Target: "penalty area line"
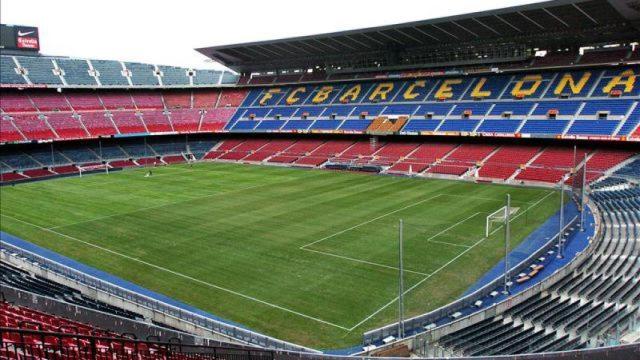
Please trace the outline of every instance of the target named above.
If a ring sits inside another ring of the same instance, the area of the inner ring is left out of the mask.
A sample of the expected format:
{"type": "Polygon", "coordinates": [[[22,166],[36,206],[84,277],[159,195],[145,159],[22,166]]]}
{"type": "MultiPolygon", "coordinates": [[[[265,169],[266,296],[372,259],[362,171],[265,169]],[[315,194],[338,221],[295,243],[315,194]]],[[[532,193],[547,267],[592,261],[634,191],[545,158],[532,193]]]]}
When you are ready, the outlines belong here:
{"type": "Polygon", "coordinates": [[[443,230],[434,235],[427,239],[427,242],[430,242],[455,246],[469,248],[470,246],[471,245],[458,244],[447,242],[442,241],[438,241],[432,240],[449,231],[450,230],[471,219],[482,213],[483,212],[477,212],[464,219],[459,221],[443,230]]]}
{"type": "MultiPolygon", "coordinates": [[[[407,289],[403,294],[405,295],[416,288],[435,275],[447,267],[461,257],[478,245],[487,239],[486,237],[481,239],[468,248],[463,251],[455,257],[418,282],[414,285],[407,289]]],[[[371,314],[348,330],[350,332],[372,318],[385,309],[390,306],[398,300],[398,296],[371,314]]]]}
{"type": "MultiPolygon", "coordinates": [[[[399,271],[399,268],[392,266],[377,263],[359,259],[349,257],[331,253],[307,248],[303,248],[303,250],[319,254],[338,258],[346,260],[365,264],[378,267],[399,271]]],[[[427,276],[430,274],[426,273],[412,270],[403,269],[404,272],[411,273],[423,276],[427,276]]]]}
{"type": "MultiPolygon", "coordinates": [[[[403,294],[407,294],[444,269],[468,252],[489,238],[484,237],[463,251],[461,253],[414,285],[407,289],[403,294]]],[[[355,325],[348,330],[350,332],[354,330],[390,306],[398,300],[398,295],[395,298],[355,325]]],[[[532,208],[539,204],[555,192],[551,191],[539,199],[533,204],[526,209],[515,216],[512,221],[526,213],[532,208]]],[[[490,233],[490,237],[505,226],[504,225],[501,225],[490,233]]]]}
{"type": "Polygon", "coordinates": [[[307,319],[347,331],[350,329],[340,325],[289,309],[245,294],[189,276],[166,268],[107,248],[77,238],[66,234],[25,221],[5,214],[0,215],[33,227],[73,241],[81,243],[86,245],[112,254],[153,268],[182,278],[212,288],[255,302],[307,319]]]}
{"type": "Polygon", "coordinates": [[[342,230],[330,235],[325,237],[302,246],[298,249],[304,249],[308,247],[321,242],[355,229],[373,222],[409,208],[417,206],[425,202],[432,200],[444,195],[442,194],[438,194],[433,196],[426,199],[410,204],[398,209],[394,210],[371,219],[363,222],[342,230]]]}

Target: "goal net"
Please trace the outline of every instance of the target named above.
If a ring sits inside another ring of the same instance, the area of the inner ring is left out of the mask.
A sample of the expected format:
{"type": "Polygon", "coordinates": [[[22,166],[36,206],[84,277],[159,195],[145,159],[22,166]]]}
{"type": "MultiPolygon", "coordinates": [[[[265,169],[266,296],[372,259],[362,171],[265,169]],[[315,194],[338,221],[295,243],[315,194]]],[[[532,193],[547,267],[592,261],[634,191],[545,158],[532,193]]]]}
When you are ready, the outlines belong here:
{"type": "Polygon", "coordinates": [[[109,166],[106,164],[91,164],[93,165],[79,166],[78,165],[79,175],[81,177],[82,177],[84,173],[92,173],[99,172],[103,171],[107,173],[109,172],[109,166]]]}
{"type": "MultiPolygon", "coordinates": [[[[507,206],[504,206],[486,217],[485,237],[490,237],[491,233],[501,226],[504,225],[507,217],[507,206]]],[[[513,215],[519,211],[520,207],[511,207],[509,212],[509,216],[511,220],[510,222],[513,221],[513,215]]]]}

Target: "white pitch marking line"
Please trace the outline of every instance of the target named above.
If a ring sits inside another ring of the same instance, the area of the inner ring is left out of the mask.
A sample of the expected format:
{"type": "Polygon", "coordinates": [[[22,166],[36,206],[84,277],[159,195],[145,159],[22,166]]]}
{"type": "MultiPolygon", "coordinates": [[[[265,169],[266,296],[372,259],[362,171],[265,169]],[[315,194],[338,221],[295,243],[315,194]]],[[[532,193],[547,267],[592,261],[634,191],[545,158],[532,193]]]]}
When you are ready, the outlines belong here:
{"type": "MultiPolygon", "coordinates": [[[[303,250],[324,255],[338,258],[351,261],[362,263],[370,265],[399,271],[397,267],[376,263],[364,260],[349,257],[335,254],[327,252],[305,248],[301,250],[303,250]]],[[[424,276],[428,276],[430,274],[417,271],[410,270],[404,269],[404,272],[412,273],[424,276]]]]}
{"type": "MultiPolygon", "coordinates": [[[[419,286],[427,280],[438,273],[466,253],[487,239],[486,236],[475,243],[470,247],[439,268],[429,275],[408,289],[404,293],[405,295],[419,286]]],[[[391,305],[398,300],[397,295],[395,298],[373,313],[358,323],[348,330],[350,332],[352,331],[379,313],[391,305]]],[[[512,221],[518,217],[522,215],[540,203],[554,193],[554,191],[550,191],[550,192],[536,202],[525,210],[514,217],[512,221]]],[[[489,234],[492,235],[503,227],[502,225],[489,234]]]]}
{"type": "Polygon", "coordinates": [[[433,243],[447,245],[451,246],[467,248],[472,247],[469,245],[459,244],[447,242],[434,240],[431,240],[427,242],[433,243]]]}
{"type": "Polygon", "coordinates": [[[51,229],[45,228],[35,224],[3,214],[0,215],[28,225],[54,234],[98,249],[127,259],[133,261],[143,264],[161,271],[169,273],[200,284],[226,292],[252,301],[308,319],[344,330],[348,330],[348,328],[308,315],[250,296],[213,284],[204,281],[148,262],[115,251],[74,237],[66,234],[61,233],[51,229]]]}
{"type": "MultiPolygon", "coordinates": [[[[459,258],[487,239],[488,238],[482,238],[471,246],[463,251],[455,257],[430,274],[408,289],[403,293],[406,294],[419,286],[429,279],[433,276],[437,274],[459,258]]],[[[398,300],[397,295],[395,298],[373,313],[358,323],[348,330],[350,332],[370,319],[391,305],[398,300]]]]}
{"type": "Polygon", "coordinates": [[[259,184],[243,188],[205,195],[167,203],[146,207],[140,208],[135,210],[98,217],[73,223],[65,224],[47,228],[51,230],[97,221],[119,216],[128,215],[149,210],[175,205],[188,202],[222,195],[226,195],[230,193],[239,192],[266,186],[276,185],[295,180],[287,180],[282,182],[266,184],[259,184]]]}
{"type": "Polygon", "coordinates": [[[305,248],[334,237],[368,224],[388,216],[404,210],[421,204],[428,201],[432,200],[438,197],[443,196],[443,194],[439,194],[431,197],[403,207],[389,212],[366,221],[358,224],[325,237],[315,241],[307,244],[300,247],[300,249],[305,249],[305,248]]]}
{"type": "Polygon", "coordinates": [[[433,242],[459,246],[467,247],[471,247],[470,246],[459,244],[455,244],[446,242],[438,241],[434,241],[432,240],[436,238],[454,228],[467,221],[472,218],[473,218],[482,213],[483,212],[478,212],[464,219],[459,221],[445,229],[427,239],[427,242],[433,242]]]}

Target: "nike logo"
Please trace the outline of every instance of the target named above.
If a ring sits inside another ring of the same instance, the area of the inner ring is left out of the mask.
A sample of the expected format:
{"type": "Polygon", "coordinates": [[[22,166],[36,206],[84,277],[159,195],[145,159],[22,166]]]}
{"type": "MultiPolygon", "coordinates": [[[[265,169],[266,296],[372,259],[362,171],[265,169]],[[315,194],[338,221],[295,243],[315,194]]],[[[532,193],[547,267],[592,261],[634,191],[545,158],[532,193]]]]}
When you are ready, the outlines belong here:
{"type": "Polygon", "coordinates": [[[20,37],[29,35],[35,33],[35,31],[31,31],[25,32],[18,31],[17,35],[20,37]]]}

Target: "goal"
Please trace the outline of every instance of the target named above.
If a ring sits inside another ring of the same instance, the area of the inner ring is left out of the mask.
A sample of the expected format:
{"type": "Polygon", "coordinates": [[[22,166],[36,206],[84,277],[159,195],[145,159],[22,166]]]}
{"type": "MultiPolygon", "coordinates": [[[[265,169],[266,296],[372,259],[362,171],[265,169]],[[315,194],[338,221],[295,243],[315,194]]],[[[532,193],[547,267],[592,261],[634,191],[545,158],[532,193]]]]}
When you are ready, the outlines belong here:
{"type": "MultiPolygon", "coordinates": [[[[490,214],[486,218],[485,237],[489,237],[492,231],[501,226],[505,223],[507,216],[507,206],[503,206],[503,207],[494,212],[490,214]]],[[[511,207],[509,213],[510,217],[519,211],[519,207],[511,207]]]]}
{"type": "Polygon", "coordinates": [[[109,171],[109,166],[106,164],[91,164],[93,165],[79,166],[78,165],[79,175],[81,177],[82,177],[84,172],[85,173],[93,173],[103,171],[105,171],[108,175],[109,171]]]}

